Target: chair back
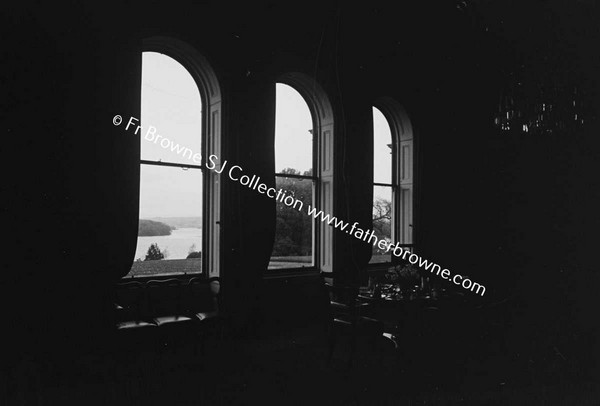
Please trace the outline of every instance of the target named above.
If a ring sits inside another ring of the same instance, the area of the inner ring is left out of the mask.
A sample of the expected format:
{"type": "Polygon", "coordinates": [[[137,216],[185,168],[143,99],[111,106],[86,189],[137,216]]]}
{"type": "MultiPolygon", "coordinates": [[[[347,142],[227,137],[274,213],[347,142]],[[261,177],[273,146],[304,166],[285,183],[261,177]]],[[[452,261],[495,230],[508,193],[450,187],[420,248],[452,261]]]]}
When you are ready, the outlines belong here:
{"type": "Polygon", "coordinates": [[[328,291],[331,302],[335,302],[340,303],[347,305],[353,304],[357,297],[359,291],[357,287],[345,285],[335,285],[331,283],[326,282],[325,285],[328,291]]]}
{"type": "Polygon", "coordinates": [[[187,312],[192,314],[203,311],[213,311],[213,304],[210,284],[206,278],[200,277],[195,277],[190,279],[185,292],[184,305],[187,312]]]}
{"type": "Polygon", "coordinates": [[[149,314],[149,309],[146,290],[144,285],[137,281],[128,281],[117,285],[116,294],[117,300],[116,304],[124,308],[119,313],[119,319],[116,321],[137,320],[144,320],[149,314]]]}
{"type": "Polygon", "coordinates": [[[165,280],[151,280],[147,282],[148,296],[150,306],[154,316],[178,315],[183,313],[183,291],[181,282],[177,279],[167,279],[165,280]]]}
{"type": "Polygon", "coordinates": [[[219,311],[220,297],[220,279],[217,277],[212,277],[210,278],[209,279],[209,283],[213,310],[218,311],[219,311]]]}
{"type": "Polygon", "coordinates": [[[336,285],[332,283],[326,282],[324,283],[329,295],[329,306],[331,318],[341,317],[348,318],[354,322],[360,315],[361,309],[360,310],[361,304],[358,300],[359,289],[355,286],[345,285],[336,285]]]}

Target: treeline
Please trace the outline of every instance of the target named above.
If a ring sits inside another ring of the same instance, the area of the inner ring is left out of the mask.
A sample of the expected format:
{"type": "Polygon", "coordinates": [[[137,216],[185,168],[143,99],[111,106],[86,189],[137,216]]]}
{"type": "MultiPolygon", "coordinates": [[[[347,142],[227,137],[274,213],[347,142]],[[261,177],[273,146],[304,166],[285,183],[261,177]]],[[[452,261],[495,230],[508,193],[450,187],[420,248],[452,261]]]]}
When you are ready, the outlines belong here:
{"type": "Polygon", "coordinates": [[[162,236],[171,235],[172,228],[169,225],[156,221],[140,219],[138,227],[138,236],[162,236]]]}
{"type": "Polygon", "coordinates": [[[152,220],[164,223],[170,226],[174,229],[185,228],[202,228],[202,217],[153,217],[152,220]]]}
{"type": "MultiPolygon", "coordinates": [[[[312,244],[312,220],[305,212],[278,202],[276,207],[277,213],[276,222],[276,235],[273,249],[272,256],[306,256],[311,254],[312,244]]],[[[276,185],[277,189],[283,189],[287,194],[301,201],[304,208],[312,203],[312,180],[280,176],[276,178],[276,185]]],[[[311,170],[302,173],[292,168],[286,168],[280,173],[285,174],[310,176],[312,172],[311,170]]]]}

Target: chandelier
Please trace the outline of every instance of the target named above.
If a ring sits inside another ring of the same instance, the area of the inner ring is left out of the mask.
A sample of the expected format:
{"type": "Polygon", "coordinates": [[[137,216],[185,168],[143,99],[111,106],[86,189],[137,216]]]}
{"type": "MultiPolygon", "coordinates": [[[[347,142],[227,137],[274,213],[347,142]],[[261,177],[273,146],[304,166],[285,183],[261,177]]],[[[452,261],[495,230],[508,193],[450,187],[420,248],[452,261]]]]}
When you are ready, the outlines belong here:
{"type": "Polygon", "coordinates": [[[497,113],[495,114],[494,121],[495,126],[501,130],[539,135],[548,135],[576,131],[582,128],[586,119],[584,96],[580,86],[561,84],[555,79],[546,81],[536,80],[532,83],[526,83],[522,80],[512,78],[500,97],[497,113]]]}

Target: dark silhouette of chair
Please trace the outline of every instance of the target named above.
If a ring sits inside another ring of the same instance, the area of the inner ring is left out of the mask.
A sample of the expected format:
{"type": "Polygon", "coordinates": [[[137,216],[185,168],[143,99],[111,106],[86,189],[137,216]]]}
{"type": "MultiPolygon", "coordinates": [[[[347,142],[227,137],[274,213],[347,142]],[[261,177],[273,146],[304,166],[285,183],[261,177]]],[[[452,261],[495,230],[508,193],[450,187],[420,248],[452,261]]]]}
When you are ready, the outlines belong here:
{"type": "Polygon", "coordinates": [[[153,323],[158,325],[160,341],[163,346],[167,346],[175,344],[176,342],[185,343],[185,338],[191,332],[192,326],[192,319],[186,315],[184,307],[184,287],[178,279],[167,279],[165,280],[151,280],[147,282],[148,296],[149,304],[153,318],[153,323]]]}
{"type": "Polygon", "coordinates": [[[115,333],[112,344],[114,350],[121,354],[128,363],[132,363],[137,360],[155,352],[158,343],[157,326],[153,321],[151,316],[147,298],[147,292],[144,284],[136,281],[129,281],[118,285],[116,291],[116,302],[113,306],[115,333]]]}
{"type": "Polygon", "coordinates": [[[194,324],[198,340],[201,345],[202,352],[204,352],[205,341],[208,336],[216,338],[222,338],[222,317],[219,311],[219,304],[220,282],[218,277],[213,277],[208,279],[201,277],[194,277],[188,282],[186,291],[185,302],[186,314],[191,319],[194,324]]]}
{"type": "Polygon", "coordinates": [[[190,279],[188,286],[189,297],[187,301],[187,305],[188,315],[198,321],[203,322],[220,318],[219,309],[219,304],[220,282],[218,277],[212,277],[208,279],[198,277],[190,279]]]}
{"type": "Polygon", "coordinates": [[[367,315],[370,304],[359,299],[358,294],[358,287],[350,286],[339,286],[329,283],[325,283],[329,295],[330,303],[329,309],[331,322],[329,336],[329,359],[331,360],[337,344],[341,337],[346,337],[349,339],[350,349],[348,360],[349,366],[353,364],[359,339],[362,340],[366,339],[369,344],[369,349],[377,348],[379,340],[389,340],[391,337],[384,336],[384,323],[367,315]]]}
{"type": "Polygon", "coordinates": [[[116,329],[120,331],[129,331],[153,328],[158,327],[152,320],[149,310],[145,287],[142,283],[135,281],[118,284],[116,295],[117,301],[114,305],[115,323],[116,329]]]}

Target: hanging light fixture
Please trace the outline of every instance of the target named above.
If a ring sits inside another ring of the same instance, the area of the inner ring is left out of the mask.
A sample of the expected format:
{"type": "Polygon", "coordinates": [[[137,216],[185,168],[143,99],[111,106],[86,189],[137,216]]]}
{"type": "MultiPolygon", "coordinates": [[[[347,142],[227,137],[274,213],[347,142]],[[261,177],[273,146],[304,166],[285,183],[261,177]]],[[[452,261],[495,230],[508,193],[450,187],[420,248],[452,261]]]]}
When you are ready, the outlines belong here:
{"type": "Polygon", "coordinates": [[[563,132],[570,132],[581,129],[584,124],[584,117],[586,113],[584,109],[584,96],[577,85],[559,85],[553,79],[552,83],[537,81],[532,85],[527,86],[522,82],[512,79],[501,96],[498,106],[498,110],[494,118],[494,125],[502,131],[515,131],[523,133],[538,135],[548,135],[563,132]]]}

